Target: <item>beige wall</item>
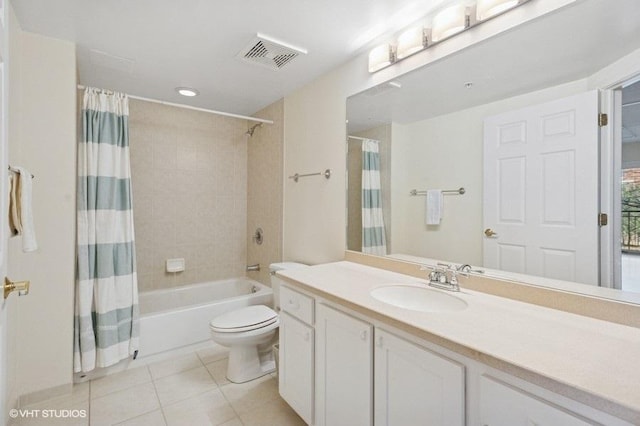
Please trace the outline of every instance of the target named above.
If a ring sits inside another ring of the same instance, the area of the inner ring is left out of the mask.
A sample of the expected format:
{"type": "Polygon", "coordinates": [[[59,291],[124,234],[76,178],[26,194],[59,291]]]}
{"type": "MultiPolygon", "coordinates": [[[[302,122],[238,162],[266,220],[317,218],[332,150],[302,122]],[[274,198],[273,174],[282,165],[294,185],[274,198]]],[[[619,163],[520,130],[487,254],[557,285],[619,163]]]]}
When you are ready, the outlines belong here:
{"type": "Polygon", "coordinates": [[[75,252],[76,112],[75,94],[76,76],[75,46],[70,43],[16,30],[12,32],[10,78],[10,128],[9,163],[26,167],[35,175],[33,190],[34,219],[39,248],[35,253],[21,252],[21,236],[9,240],[8,273],[15,279],[27,279],[32,282],[29,296],[19,298],[11,294],[18,309],[10,314],[9,323],[16,333],[10,337],[9,359],[15,372],[10,384],[11,395],[32,395],[41,390],[71,385],[72,375],[75,252]]]}
{"type": "Polygon", "coordinates": [[[131,99],[129,121],[132,182],[138,275],[140,291],[163,288],[245,275],[247,210],[247,148],[247,121],[131,99]],[[186,270],[179,273],[165,273],[165,261],[170,258],[185,258],[186,270]]]}
{"type": "MultiPolygon", "coordinates": [[[[12,7],[9,2],[6,16],[8,28],[8,48],[9,55],[7,59],[9,64],[7,77],[9,81],[8,90],[8,145],[7,150],[10,155],[9,162],[20,161],[20,165],[22,159],[19,140],[20,136],[19,108],[20,104],[20,59],[21,29],[12,7]]],[[[6,408],[12,408],[18,406],[19,390],[18,386],[18,373],[17,369],[19,329],[18,324],[18,311],[21,301],[15,297],[11,297],[5,300],[7,340],[6,344],[7,368],[6,408]]],[[[18,239],[9,242],[13,254],[5,260],[8,261],[6,273],[8,277],[23,278],[23,272],[20,263],[16,257],[18,253],[18,239]]]]}
{"type": "Polygon", "coordinates": [[[324,76],[310,84],[285,97],[285,127],[284,238],[283,243],[284,259],[312,264],[328,262],[343,259],[346,244],[345,179],[346,98],[350,84],[349,67],[343,67],[324,76]],[[287,177],[296,174],[317,173],[331,168],[333,176],[328,180],[320,176],[301,178],[297,183],[287,177]]]}
{"type": "MultiPolygon", "coordinates": [[[[273,120],[274,124],[264,124],[255,130],[254,135],[248,139],[248,172],[247,223],[247,264],[260,264],[262,269],[258,272],[248,272],[248,276],[270,286],[269,264],[282,261],[282,203],[283,197],[284,101],[280,100],[252,115],[258,117],[273,120]],[[257,228],[261,228],[263,232],[263,243],[259,246],[252,238],[257,228]]],[[[249,126],[256,124],[250,122],[249,126]]]]}

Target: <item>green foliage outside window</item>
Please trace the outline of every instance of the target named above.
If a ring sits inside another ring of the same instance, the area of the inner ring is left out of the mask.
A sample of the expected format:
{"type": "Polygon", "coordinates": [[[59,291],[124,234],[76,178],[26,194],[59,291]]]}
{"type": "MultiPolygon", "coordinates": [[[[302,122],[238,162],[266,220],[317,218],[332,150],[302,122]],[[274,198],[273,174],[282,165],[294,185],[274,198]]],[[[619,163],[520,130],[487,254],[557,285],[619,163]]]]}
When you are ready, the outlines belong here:
{"type": "Polygon", "coordinates": [[[622,249],[626,251],[640,251],[640,181],[635,180],[630,182],[629,181],[622,183],[622,249]]]}

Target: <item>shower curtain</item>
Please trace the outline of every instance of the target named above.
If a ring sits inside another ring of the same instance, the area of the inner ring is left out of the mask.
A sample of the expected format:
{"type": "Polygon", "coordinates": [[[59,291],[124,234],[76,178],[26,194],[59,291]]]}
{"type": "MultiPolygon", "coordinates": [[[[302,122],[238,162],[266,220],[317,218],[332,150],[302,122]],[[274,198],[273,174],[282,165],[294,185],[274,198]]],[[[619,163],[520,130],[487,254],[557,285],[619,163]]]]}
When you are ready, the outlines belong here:
{"type": "Polygon", "coordinates": [[[368,139],[363,139],[362,146],[363,159],[362,182],[362,252],[377,255],[387,255],[384,220],[383,219],[380,177],[380,168],[379,141],[368,139]]]}
{"type": "Polygon", "coordinates": [[[126,95],[87,87],[84,94],[82,113],[83,132],[78,143],[77,224],[77,262],[75,300],[74,372],[86,372],[98,367],[108,367],[134,354],[138,347],[139,327],[138,299],[130,173],[128,129],[128,99],[126,95]]]}

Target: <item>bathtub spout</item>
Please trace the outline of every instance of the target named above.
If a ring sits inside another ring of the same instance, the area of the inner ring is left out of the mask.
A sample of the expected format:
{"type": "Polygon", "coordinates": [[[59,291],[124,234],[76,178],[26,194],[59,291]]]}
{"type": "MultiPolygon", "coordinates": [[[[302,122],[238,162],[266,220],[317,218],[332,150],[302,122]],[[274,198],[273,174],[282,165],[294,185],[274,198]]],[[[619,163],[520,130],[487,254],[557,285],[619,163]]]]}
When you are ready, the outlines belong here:
{"type": "Polygon", "coordinates": [[[253,271],[260,271],[260,264],[255,264],[253,265],[247,265],[246,271],[248,272],[253,271]]]}

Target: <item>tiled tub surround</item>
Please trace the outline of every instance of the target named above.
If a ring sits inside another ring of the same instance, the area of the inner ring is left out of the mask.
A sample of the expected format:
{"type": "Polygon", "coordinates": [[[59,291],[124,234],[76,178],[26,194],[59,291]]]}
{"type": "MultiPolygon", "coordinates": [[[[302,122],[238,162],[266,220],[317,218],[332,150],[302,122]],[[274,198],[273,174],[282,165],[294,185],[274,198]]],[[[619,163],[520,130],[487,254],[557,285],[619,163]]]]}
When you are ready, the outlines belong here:
{"type": "Polygon", "coordinates": [[[305,425],[302,421],[278,395],[277,380],[271,375],[243,384],[232,384],[225,379],[228,351],[224,348],[212,344],[199,350],[167,357],[136,361],[136,367],[117,374],[74,386],[73,394],[49,400],[23,408],[28,409],[86,410],[86,418],[66,419],[23,418],[10,423],[17,425],[39,425],[92,426],[111,425],[134,426],[163,426],[206,425],[242,426],[305,425]]]}
{"type": "Polygon", "coordinates": [[[374,288],[393,283],[425,284],[413,277],[349,262],[339,262],[302,269],[278,272],[278,275],[304,290],[416,337],[488,366],[507,373],[580,403],[636,424],[640,423],[640,394],[638,388],[640,377],[637,361],[640,357],[640,329],[503,298],[463,288],[457,296],[468,303],[468,308],[462,311],[431,313],[417,312],[395,307],[372,298],[368,293],[374,288]]]}
{"type": "Polygon", "coordinates": [[[272,120],[274,124],[264,124],[256,129],[252,137],[248,139],[248,182],[247,189],[248,193],[247,202],[247,264],[253,264],[260,263],[261,271],[246,273],[249,277],[270,286],[269,264],[282,261],[283,198],[283,183],[284,137],[283,133],[284,107],[284,101],[280,100],[254,114],[254,116],[272,120]],[[256,244],[252,238],[257,227],[262,228],[264,237],[261,245],[256,244]]]}
{"type": "Polygon", "coordinates": [[[141,291],[223,279],[245,275],[246,258],[247,190],[247,121],[136,100],[130,100],[130,146],[139,287],[141,291]],[[186,271],[178,273],[165,273],[165,259],[185,258],[186,271]]]}

